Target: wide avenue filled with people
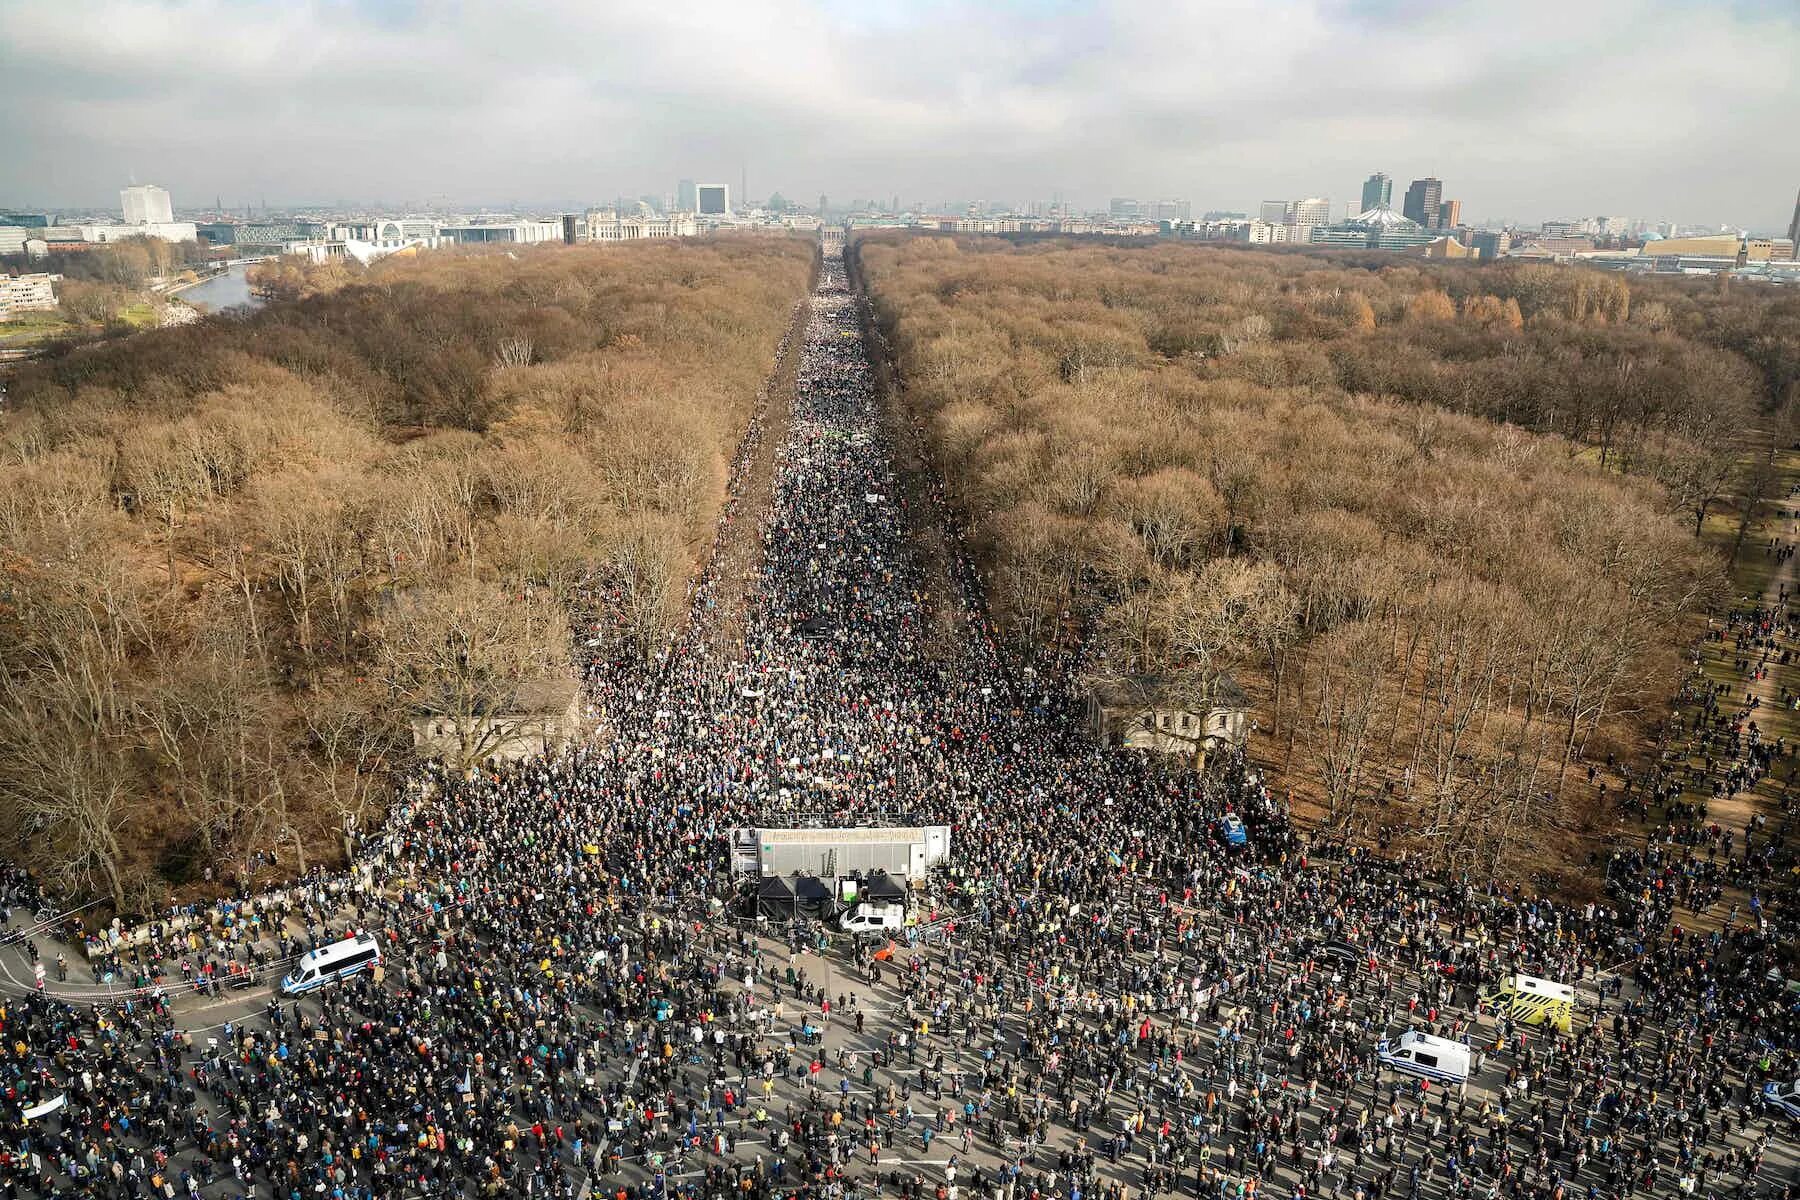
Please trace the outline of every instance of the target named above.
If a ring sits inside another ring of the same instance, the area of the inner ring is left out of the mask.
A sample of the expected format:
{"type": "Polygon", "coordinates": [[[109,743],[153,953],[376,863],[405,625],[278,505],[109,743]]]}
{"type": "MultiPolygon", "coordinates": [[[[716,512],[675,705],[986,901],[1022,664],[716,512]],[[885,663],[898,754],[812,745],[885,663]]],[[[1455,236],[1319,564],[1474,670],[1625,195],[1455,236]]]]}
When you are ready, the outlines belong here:
{"type": "Polygon", "coordinates": [[[693,588],[691,620],[649,664],[599,629],[584,674],[596,735],[562,755],[457,774],[421,767],[342,872],[315,871],[278,892],[161,916],[142,930],[75,934],[20,870],[0,876],[12,943],[0,949],[0,1196],[297,1200],[420,1197],[875,1197],[1017,1200],[1190,1196],[1203,1199],[1452,1200],[1792,1196],[1799,1108],[1792,931],[1758,903],[1719,925],[1693,921],[1696,878],[1742,878],[1732,864],[1768,843],[1696,847],[1715,867],[1661,849],[1618,856],[1609,900],[1573,906],[1304,837],[1254,769],[1231,754],[1200,772],[1095,745],[1072,683],[1021,669],[1000,653],[971,563],[951,533],[942,583],[927,570],[917,531],[949,528],[937,489],[904,479],[845,262],[827,255],[812,299],[790,414],[774,446],[774,485],[738,644],[715,637],[708,575],[693,588]],[[913,889],[910,926],[870,939],[745,908],[730,868],[734,828],[949,825],[951,854],[913,889]],[[315,988],[328,947],[367,968],[315,988]]]}

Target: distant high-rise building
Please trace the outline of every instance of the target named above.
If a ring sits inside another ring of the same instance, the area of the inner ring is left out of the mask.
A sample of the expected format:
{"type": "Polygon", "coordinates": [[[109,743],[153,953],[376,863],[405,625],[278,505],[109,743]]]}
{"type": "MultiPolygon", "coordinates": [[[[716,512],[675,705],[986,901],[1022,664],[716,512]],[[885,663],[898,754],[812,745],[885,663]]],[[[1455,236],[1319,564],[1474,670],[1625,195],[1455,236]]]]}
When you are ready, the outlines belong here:
{"type": "Polygon", "coordinates": [[[1331,219],[1329,198],[1310,197],[1296,201],[1290,206],[1288,222],[1295,226],[1313,226],[1329,224],[1331,219]]]}
{"type": "Polygon", "coordinates": [[[1110,201],[1109,209],[1111,217],[1125,219],[1134,219],[1140,216],[1142,206],[1138,200],[1132,198],[1114,197],[1110,201]]]}
{"type": "Polygon", "coordinates": [[[136,185],[120,190],[124,223],[132,225],[173,223],[173,215],[170,194],[164,189],[154,185],[136,185]]]}
{"type": "Polygon", "coordinates": [[[1442,201],[1439,212],[1439,228],[1455,228],[1461,225],[1461,201],[1453,199],[1442,201]]]}
{"type": "Polygon", "coordinates": [[[729,188],[727,184],[697,184],[696,189],[696,211],[701,215],[730,215],[729,188]]]}
{"type": "Polygon", "coordinates": [[[1413,181],[1405,194],[1403,215],[1426,228],[1438,227],[1442,200],[1442,182],[1436,178],[1429,177],[1413,181]]]}
{"type": "Polygon", "coordinates": [[[1788,240],[1795,245],[1796,258],[1800,258],[1800,192],[1797,192],[1794,213],[1788,231],[1788,240]]]}
{"type": "Polygon", "coordinates": [[[682,179],[678,182],[677,205],[678,211],[687,212],[696,212],[696,185],[693,179],[682,179]]]}
{"type": "Polygon", "coordinates": [[[1266,200],[1260,203],[1259,218],[1262,222],[1275,223],[1284,223],[1288,217],[1289,205],[1287,201],[1277,200],[1266,200]]]}
{"type": "Polygon", "coordinates": [[[1362,188],[1360,212],[1366,212],[1377,208],[1391,206],[1392,192],[1392,179],[1385,173],[1377,172],[1368,177],[1362,188]]]}

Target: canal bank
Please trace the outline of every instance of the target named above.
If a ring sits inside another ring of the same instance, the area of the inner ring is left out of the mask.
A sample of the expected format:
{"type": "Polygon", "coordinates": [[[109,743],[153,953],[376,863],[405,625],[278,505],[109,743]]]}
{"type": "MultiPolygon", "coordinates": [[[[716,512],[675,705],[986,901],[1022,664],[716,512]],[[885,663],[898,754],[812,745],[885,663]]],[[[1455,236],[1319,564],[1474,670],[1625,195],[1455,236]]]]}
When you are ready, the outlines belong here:
{"type": "Polygon", "coordinates": [[[229,267],[226,271],[169,294],[206,313],[215,313],[231,308],[245,307],[252,308],[260,307],[264,301],[251,292],[246,275],[247,265],[240,264],[229,267]]]}

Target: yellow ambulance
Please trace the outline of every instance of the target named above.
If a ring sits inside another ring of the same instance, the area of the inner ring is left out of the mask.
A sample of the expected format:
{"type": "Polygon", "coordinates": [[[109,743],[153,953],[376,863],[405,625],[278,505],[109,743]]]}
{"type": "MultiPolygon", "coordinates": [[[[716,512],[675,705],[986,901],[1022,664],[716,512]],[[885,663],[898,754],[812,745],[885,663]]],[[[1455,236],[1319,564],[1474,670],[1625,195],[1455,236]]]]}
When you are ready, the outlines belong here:
{"type": "Polygon", "coordinates": [[[1481,997],[1484,1005],[1497,1016],[1506,1015],[1519,1024],[1545,1027],[1568,1033],[1572,1028],[1575,1003],[1575,991],[1571,986],[1548,979],[1521,974],[1514,974],[1506,978],[1496,990],[1481,997]]]}

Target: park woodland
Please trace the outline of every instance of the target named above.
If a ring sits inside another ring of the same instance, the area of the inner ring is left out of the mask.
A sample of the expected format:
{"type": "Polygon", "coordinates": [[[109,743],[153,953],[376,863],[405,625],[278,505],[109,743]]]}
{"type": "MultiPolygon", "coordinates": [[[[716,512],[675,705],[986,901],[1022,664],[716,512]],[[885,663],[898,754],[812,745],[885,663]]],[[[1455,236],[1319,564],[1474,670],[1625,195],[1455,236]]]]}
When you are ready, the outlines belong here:
{"type": "MultiPolygon", "coordinates": [[[[1793,442],[1800,399],[1800,300],[1771,289],[1638,279],[1553,264],[1442,264],[1386,256],[884,234],[854,240],[847,259],[866,297],[887,414],[912,452],[913,518],[930,498],[969,553],[1003,653],[1075,693],[1151,678],[1197,705],[1226,685],[1243,698],[1249,759],[1302,820],[1325,835],[1491,876],[1526,870],[1572,881],[1617,828],[1627,779],[1668,745],[1671,701],[1692,668],[1695,643],[1733,600],[1729,571],[1766,548],[1749,530],[1780,501],[1775,455],[1793,442]]],[[[579,651],[653,662],[666,646],[718,528],[733,456],[807,288],[818,250],[801,238],[759,237],[696,244],[437,254],[360,269],[279,261],[257,269],[267,308],[62,350],[14,373],[0,433],[0,806],[16,857],[55,882],[139,911],[179,892],[341,859],[344,831],[378,824],[418,746],[417,714],[430,713],[457,769],[474,768],[499,747],[487,714],[528,694],[572,695],[579,651]]]]}

